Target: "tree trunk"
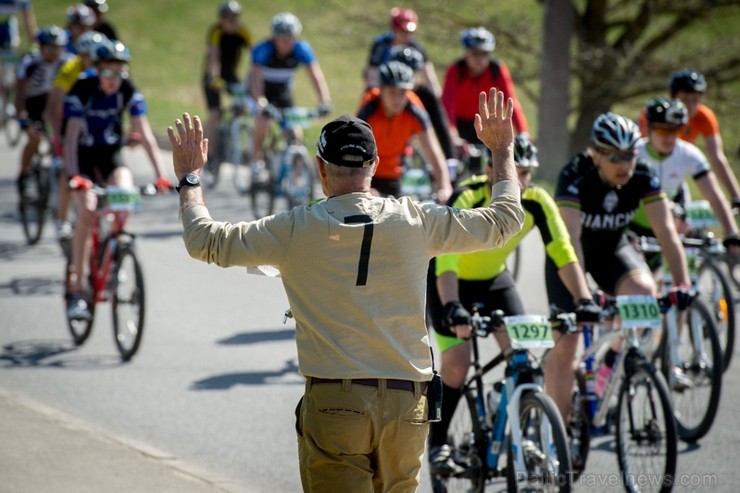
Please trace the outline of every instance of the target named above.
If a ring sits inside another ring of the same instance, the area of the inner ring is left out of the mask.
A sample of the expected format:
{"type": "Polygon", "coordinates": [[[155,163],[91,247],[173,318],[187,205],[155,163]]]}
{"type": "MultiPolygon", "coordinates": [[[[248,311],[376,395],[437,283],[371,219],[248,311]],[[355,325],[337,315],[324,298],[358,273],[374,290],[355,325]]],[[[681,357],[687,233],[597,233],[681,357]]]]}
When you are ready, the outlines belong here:
{"type": "Polygon", "coordinates": [[[539,161],[538,178],[552,182],[555,181],[562,166],[567,162],[569,147],[569,136],[567,123],[569,107],[570,51],[573,26],[573,8],[570,0],[544,0],[544,21],[542,55],[540,79],[540,99],[539,104],[537,145],[539,153],[539,161]]]}

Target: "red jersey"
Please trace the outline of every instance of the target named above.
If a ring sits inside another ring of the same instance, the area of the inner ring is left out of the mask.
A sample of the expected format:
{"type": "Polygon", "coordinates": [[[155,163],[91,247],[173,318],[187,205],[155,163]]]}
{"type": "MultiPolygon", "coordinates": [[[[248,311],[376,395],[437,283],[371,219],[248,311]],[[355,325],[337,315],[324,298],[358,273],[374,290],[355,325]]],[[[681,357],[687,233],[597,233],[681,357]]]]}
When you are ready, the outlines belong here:
{"type": "Polygon", "coordinates": [[[475,77],[471,76],[465,62],[461,59],[449,66],[447,70],[441,99],[447,113],[449,120],[453,126],[458,120],[472,122],[479,108],[478,104],[480,91],[488,93],[492,86],[503,92],[505,99],[511,97],[514,102],[513,125],[518,133],[527,132],[528,128],[524,114],[516,96],[513,82],[506,66],[502,63],[492,59],[490,63],[496,64],[475,77]]]}
{"type": "Polygon", "coordinates": [[[369,123],[372,128],[376,141],[378,156],[380,160],[374,177],[385,179],[400,179],[403,173],[402,164],[402,156],[407,145],[412,137],[428,129],[430,124],[428,115],[418,97],[411,91],[406,92],[408,102],[402,112],[392,117],[387,117],[380,98],[380,88],[369,89],[364,95],[356,116],[369,123]]]}

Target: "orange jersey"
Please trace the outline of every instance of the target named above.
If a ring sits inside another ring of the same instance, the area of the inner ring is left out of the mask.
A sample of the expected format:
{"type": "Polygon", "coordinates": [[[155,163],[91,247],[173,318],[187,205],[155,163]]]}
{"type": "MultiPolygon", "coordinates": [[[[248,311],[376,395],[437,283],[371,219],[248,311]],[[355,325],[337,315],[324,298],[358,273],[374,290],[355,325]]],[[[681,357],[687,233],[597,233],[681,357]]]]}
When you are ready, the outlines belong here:
{"type": "Polygon", "coordinates": [[[385,179],[398,179],[403,175],[402,158],[405,149],[411,138],[429,128],[429,118],[421,102],[413,92],[407,91],[408,102],[402,112],[392,117],[387,116],[380,99],[380,88],[372,88],[364,94],[357,116],[369,123],[373,131],[380,160],[374,177],[385,179]]]}
{"type": "MultiPolygon", "coordinates": [[[[715,135],[719,133],[719,125],[715,113],[709,107],[702,103],[699,103],[695,115],[689,118],[688,124],[685,126],[680,134],[681,139],[689,142],[694,143],[701,134],[706,138],[715,135]]],[[[645,108],[643,109],[640,116],[640,130],[646,138],[648,134],[648,125],[645,108]]]]}

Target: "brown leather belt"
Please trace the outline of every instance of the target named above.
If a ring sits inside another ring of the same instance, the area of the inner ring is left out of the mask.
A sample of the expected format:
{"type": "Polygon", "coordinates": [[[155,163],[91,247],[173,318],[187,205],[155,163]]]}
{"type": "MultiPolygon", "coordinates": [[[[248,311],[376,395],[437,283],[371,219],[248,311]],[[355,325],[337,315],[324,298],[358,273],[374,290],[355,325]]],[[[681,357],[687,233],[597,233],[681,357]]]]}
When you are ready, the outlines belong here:
{"type": "MultiPolygon", "coordinates": [[[[380,381],[385,381],[385,386],[389,389],[402,390],[414,392],[414,386],[415,382],[407,380],[389,379],[378,379],[362,378],[360,379],[350,379],[350,383],[355,384],[374,387],[379,387],[380,381]]],[[[344,380],[340,379],[331,379],[311,377],[310,376],[312,384],[335,383],[341,384],[344,380]]],[[[428,382],[418,382],[421,395],[427,395],[428,382]]]]}

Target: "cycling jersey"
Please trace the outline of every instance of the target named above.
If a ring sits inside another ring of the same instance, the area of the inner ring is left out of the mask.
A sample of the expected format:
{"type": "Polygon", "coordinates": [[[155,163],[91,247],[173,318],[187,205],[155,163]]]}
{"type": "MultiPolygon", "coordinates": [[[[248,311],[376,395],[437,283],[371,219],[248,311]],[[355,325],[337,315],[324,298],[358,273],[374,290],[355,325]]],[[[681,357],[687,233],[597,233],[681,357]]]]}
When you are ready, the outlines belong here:
{"type": "Polygon", "coordinates": [[[387,117],[380,98],[380,88],[374,88],[367,91],[363,97],[357,116],[371,125],[376,140],[379,162],[374,178],[397,180],[403,175],[402,158],[405,148],[412,137],[428,129],[430,125],[429,118],[421,102],[413,92],[407,91],[408,102],[402,112],[392,117],[387,117]]]}
{"type": "Polygon", "coordinates": [[[80,75],[83,71],[83,65],[79,56],[74,56],[61,65],[53,81],[53,87],[56,87],[64,91],[64,93],[68,93],[77,81],[80,75]]]}
{"type": "MultiPolygon", "coordinates": [[[[210,48],[214,47],[218,48],[220,54],[221,78],[229,83],[234,83],[238,82],[240,78],[236,72],[239,66],[243,49],[247,49],[252,46],[252,39],[251,35],[247,29],[243,27],[239,27],[235,33],[226,33],[219,24],[215,24],[208,30],[207,37],[207,46],[210,48]]],[[[204,73],[208,70],[207,60],[204,66],[204,73]]]]}
{"type": "MultiPolygon", "coordinates": [[[[702,103],[699,103],[695,114],[689,118],[688,122],[679,135],[683,141],[694,143],[701,134],[706,138],[720,133],[718,121],[714,112],[709,107],[702,103]]],[[[643,109],[640,116],[640,128],[643,135],[648,136],[648,123],[645,109],[643,109]]]]}
{"type": "Polygon", "coordinates": [[[478,99],[481,92],[488,92],[492,86],[504,93],[505,99],[511,97],[514,102],[513,124],[517,132],[521,133],[528,131],[526,120],[521,106],[516,97],[513,82],[507,68],[502,62],[491,59],[489,69],[483,71],[480,75],[472,77],[463,58],[449,66],[446,73],[442,95],[442,101],[451,124],[457,127],[461,137],[470,142],[479,142],[473,129],[473,122],[478,109],[478,99]]]}
{"type": "MultiPolygon", "coordinates": [[[[659,156],[648,146],[648,139],[642,139],[637,143],[638,156],[643,159],[655,169],[661,185],[669,198],[680,203],[684,203],[690,200],[688,189],[684,186],[686,178],[692,177],[695,181],[710,172],[709,164],[702,152],[694,145],[685,141],[677,140],[673,152],[668,156],[659,156]]],[[[651,229],[643,207],[639,208],[632,222],[643,228],[651,229]]]]}
{"type": "Polygon", "coordinates": [[[262,42],[255,46],[252,55],[252,65],[261,67],[264,84],[264,96],[273,105],[283,108],[293,106],[291,89],[296,70],[301,65],[310,65],[317,60],[309,43],[303,40],[296,40],[292,52],[282,59],[278,55],[273,40],[269,39],[262,42]]]}
{"type": "MultiPolygon", "coordinates": [[[[384,63],[388,62],[390,58],[390,53],[393,46],[393,40],[394,36],[393,32],[386,32],[375,37],[371,46],[368,66],[373,67],[377,67],[384,63]]],[[[423,49],[416,40],[409,40],[405,45],[412,47],[419,51],[421,54],[425,63],[427,60],[427,55],[423,49]]]]}
{"type": "Polygon", "coordinates": [[[63,53],[54,61],[50,63],[46,61],[39,52],[34,54],[26,55],[21,61],[17,70],[17,76],[18,80],[27,80],[27,84],[25,88],[25,94],[26,98],[30,98],[42,95],[48,94],[52,87],[53,81],[59,69],[71,56],[67,53],[63,53]]]}
{"type": "MultiPolygon", "coordinates": [[[[467,254],[453,254],[437,257],[436,262],[436,276],[448,271],[454,272],[460,280],[489,280],[501,274],[506,268],[506,260],[510,253],[514,251],[527,234],[536,226],[540,231],[547,254],[555,263],[558,268],[578,261],[575,251],[571,243],[569,234],[552,197],[542,187],[530,186],[523,191],[521,200],[525,215],[524,224],[521,231],[501,248],[479,251],[467,254]]],[[[465,209],[480,207],[490,202],[490,182],[486,176],[480,175],[465,181],[455,192],[448,203],[450,206],[465,209]]]]}
{"type": "Polygon", "coordinates": [[[143,96],[128,79],[123,80],[120,90],[116,93],[111,95],[104,94],[99,88],[99,80],[96,74],[78,80],[64,100],[64,117],[68,119],[77,118],[82,118],[84,122],[79,142],[79,147],[121,147],[123,132],[123,113],[127,112],[133,117],[146,115],[147,111],[146,104],[143,96]]]}

